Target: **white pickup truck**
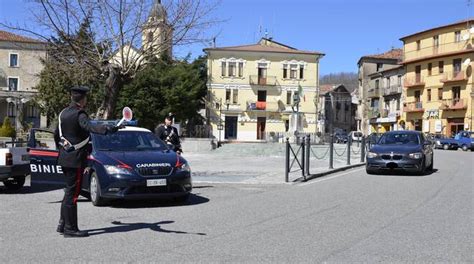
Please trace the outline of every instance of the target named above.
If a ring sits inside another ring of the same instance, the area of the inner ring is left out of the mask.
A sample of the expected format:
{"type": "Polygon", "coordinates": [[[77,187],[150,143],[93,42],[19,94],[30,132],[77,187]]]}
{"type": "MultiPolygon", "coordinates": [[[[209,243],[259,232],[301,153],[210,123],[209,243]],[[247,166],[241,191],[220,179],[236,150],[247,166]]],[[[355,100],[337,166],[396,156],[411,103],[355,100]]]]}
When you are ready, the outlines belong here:
{"type": "Polygon", "coordinates": [[[25,178],[30,172],[29,161],[29,157],[26,146],[21,146],[27,144],[24,141],[23,144],[15,142],[6,143],[4,143],[5,147],[0,148],[0,180],[8,190],[18,190],[22,188],[25,182],[25,178]]]}

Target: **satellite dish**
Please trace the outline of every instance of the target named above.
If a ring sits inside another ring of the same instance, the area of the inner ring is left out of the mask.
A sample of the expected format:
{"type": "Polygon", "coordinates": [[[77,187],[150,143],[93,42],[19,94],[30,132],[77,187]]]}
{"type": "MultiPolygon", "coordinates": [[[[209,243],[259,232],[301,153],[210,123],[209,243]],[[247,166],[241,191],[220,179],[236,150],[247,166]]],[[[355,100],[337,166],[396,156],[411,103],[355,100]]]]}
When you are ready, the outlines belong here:
{"type": "Polygon", "coordinates": [[[471,62],[471,59],[469,58],[467,58],[463,63],[464,66],[468,66],[471,62]]]}
{"type": "Polygon", "coordinates": [[[470,38],[469,34],[466,34],[462,36],[462,40],[465,41],[469,40],[469,36],[470,38]]]}

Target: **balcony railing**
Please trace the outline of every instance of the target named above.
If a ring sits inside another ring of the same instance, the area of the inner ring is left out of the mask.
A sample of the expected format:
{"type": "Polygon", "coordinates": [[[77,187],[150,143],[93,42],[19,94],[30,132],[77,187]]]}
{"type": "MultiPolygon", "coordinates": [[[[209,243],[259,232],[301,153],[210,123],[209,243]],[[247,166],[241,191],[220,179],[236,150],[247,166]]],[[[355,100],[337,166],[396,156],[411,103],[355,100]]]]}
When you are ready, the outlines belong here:
{"type": "Polygon", "coordinates": [[[376,98],[380,97],[380,89],[378,88],[372,88],[367,91],[367,97],[370,98],[376,98]]]}
{"type": "Polygon", "coordinates": [[[404,86],[407,88],[412,88],[425,86],[424,78],[420,76],[416,76],[416,77],[409,78],[405,78],[404,82],[404,86]]]}
{"type": "Polygon", "coordinates": [[[256,75],[250,75],[249,78],[249,84],[252,85],[270,86],[274,86],[277,85],[277,80],[276,76],[269,76],[263,77],[256,75]]]}
{"type": "Polygon", "coordinates": [[[460,71],[458,72],[446,72],[442,78],[441,77],[440,82],[445,83],[458,82],[467,81],[468,79],[465,73],[465,71],[460,71]]]}
{"type": "Polygon", "coordinates": [[[456,110],[467,109],[467,105],[464,100],[465,99],[444,99],[441,104],[440,109],[445,110],[456,110]]]}
{"type": "Polygon", "coordinates": [[[244,110],[246,110],[241,108],[243,107],[239,104],[236,104],[226,103],[222,105],[222,109],[220,110],[224,111],[235,112],[239,112],[244,110]]]}
{"type": "Polygon", "coordinates": [[[250,111],[267,111],[276,112],[281,111],[277,102],[255,101],[247,101],[247,110],[250,111]]]}
{"type": "Polygon", "coordinates": [[[424,109],[422,105],[422,102],[412,102],[410,103],[405,103],[404,106],[404,111],[407,112],[424,112],[424,109]]]}
{"type": "Polygon", "coordinates": [[[458,42],[442,44],[436,47],[432,45],[424,47],[419,50],[413,49],[417,46],[412,45],[412,49],[409,50],[405,49],[404,56],[404,61],[408,61],[420,58],[434,56],[455,51],[460,51],[465,50],[472,49],[472,46],[466,45],[466,41],[462,41],[458,42]]]}
{"type": "Polygon", "coordinates": [[[398,94],[402,93],[402,86],[396,85],[392,85],[394,86],[384,87],[383,90],[383,95],[386,96],[391,95],[398,94]]]}

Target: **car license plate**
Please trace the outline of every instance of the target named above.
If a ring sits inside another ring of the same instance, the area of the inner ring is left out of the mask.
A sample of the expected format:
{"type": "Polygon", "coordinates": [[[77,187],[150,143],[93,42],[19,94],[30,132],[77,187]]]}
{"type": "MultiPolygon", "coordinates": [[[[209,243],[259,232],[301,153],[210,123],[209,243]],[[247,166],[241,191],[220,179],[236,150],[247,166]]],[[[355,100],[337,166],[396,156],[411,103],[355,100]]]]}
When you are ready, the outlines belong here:
{"type": "Polygon", "coordinates": [[[166,184],[166,179],[155,179],[151,180],[147,180],[147,187],[158,186],[166,186],[167,182],[166,184]]]}

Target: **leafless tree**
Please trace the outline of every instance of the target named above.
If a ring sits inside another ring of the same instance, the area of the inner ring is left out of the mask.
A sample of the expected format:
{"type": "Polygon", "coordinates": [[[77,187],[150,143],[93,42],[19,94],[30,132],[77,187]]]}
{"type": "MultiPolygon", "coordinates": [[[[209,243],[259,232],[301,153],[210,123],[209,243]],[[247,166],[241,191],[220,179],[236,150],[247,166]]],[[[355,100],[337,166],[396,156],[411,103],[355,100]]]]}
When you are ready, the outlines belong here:
{"type": "Polygon", "coordinates": [[[211,13],[219,6],[220,0],[165,0],[161,5],[165,8],[154,11],[164,16],[165,20],[149,20],[150,12],[159,0],[34,0],[31,13],[36,23],[35,28],[10,24],[2,21],[0,25],[11,30],[26,32],[48,42],[51,46],[56,44],[50,36],[60,36],[64,37],[73,54],[78,57],[93,58],[84,62],[95,69],[99,75],[106,77],[105,86],[105,96],[101,109],[97,112],[104,119],[113,118],[118,94],[124,84],[133,78],[138,71],[149,62],[151,57],[160,52],[168,51],[173,47],[201,42],[208,43],[212,37],[209,33],[211,28],[219,22],[211,13]],[[90,21],[89,28],[94,45],[86,50],[78,47],[82,45],[67,37],[76,33],[81,24],[87,19],[90,21]],[[143,35],[146,38],[161,38],[165,41],[155,41],[150,45],[143,45],[142,40],[143,35]],[[143,34],[143,30],[147,30],[148,34],[143,34]],[[87,52],[89,56],[84,56],[83,52],[87,52]]]}

